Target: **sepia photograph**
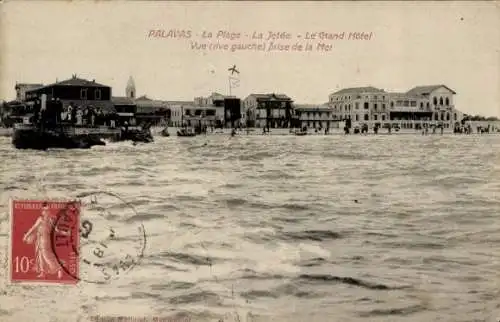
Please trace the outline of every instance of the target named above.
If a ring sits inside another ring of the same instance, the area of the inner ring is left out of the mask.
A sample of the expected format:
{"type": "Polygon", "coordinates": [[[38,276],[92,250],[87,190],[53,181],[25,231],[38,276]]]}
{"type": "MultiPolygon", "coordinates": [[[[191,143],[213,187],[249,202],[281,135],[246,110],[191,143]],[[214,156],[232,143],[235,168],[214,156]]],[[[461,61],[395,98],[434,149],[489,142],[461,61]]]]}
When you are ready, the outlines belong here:
{"type": "Polygon", "coordinates": [[[500,128],[500,8],[497,1],[25,1],[4,0],[0,4],[0,321],[67,322],[131,321],[296,322],[403,321],[500,322],[500,128]]]}

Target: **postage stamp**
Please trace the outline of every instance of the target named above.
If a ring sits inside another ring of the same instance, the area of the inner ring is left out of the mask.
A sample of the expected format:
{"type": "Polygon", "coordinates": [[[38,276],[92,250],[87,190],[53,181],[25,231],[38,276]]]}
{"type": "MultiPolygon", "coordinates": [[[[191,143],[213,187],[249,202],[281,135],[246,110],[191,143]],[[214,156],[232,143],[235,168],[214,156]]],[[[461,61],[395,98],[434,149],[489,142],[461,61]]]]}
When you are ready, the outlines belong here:
{"type": "Polygon", "coordinates": [[[12,199],[10,212],[11,218],[10,259],[9,263],[10,281],[14,283],[43,283],[74,284],[78,281],[73,277],[79,275],[79,260],[78,253],[74,250],[79,248],[79,236],[78,232],[80,211],[79,204],[72,201],[28,200],[16,200],[12,199]],[[55,256],[54,249],[56,247],[58,256],[55,256]],[[57,217],[62,219],[57,221],[57,217]]]}
{"type": "MultiPolygon", "coordinates": [[[[80,260],[80,266],[79,275],[62,265],[65,272],[76,280],[85,282],[103,284],[126,273],[139,263],[143,257],[146,246],[146,233],[143,225],[134,207],[118,196],[109,192],[96,191],[88,193],[79,194],[73,204],[68,203],[67,207],[71,208],[78,204],[81,211],[81,216],[79,226],[80,243],[73,243],[72,250],[80,260]]],[[[59,245],[54,237],[52,246],[56,260],[62,264],[65,260],[65,252],[59,245]]],[[[67,220],[64,215],[66,211],[62,211],[56,219],[56,227],[63,224],[67,220]]],[[[55,237],[58,232],[54,229],[52,233],[55,237]]]]}

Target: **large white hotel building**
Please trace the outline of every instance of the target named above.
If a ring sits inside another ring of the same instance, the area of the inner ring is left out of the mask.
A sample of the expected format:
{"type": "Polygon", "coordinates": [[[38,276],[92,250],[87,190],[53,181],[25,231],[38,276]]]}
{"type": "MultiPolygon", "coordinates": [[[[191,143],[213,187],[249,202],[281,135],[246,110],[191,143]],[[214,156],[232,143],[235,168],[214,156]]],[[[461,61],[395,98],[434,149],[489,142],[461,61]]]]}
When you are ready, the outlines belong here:
{"type": "Polygon", "coordinates": [[[412,128],[419,127],[423,124],[442,124],[446,128],[453,128],[454,124],[462,120],[464,114],[455,109],[453,97],[457,93],[445,85],[431,85],[429,86],[417,86],[404,93],[390,92],[374,87],[358,87],[341,89],[329,95],[329,102],[317,107],[306,106],[297,108],[302,126],[313,127],[337,127],[341,121],[350,119],[354,127],[365,124],[372,128],[377,123],[382,126],[388,123],[397,124],[403,128],[412,128]]]}

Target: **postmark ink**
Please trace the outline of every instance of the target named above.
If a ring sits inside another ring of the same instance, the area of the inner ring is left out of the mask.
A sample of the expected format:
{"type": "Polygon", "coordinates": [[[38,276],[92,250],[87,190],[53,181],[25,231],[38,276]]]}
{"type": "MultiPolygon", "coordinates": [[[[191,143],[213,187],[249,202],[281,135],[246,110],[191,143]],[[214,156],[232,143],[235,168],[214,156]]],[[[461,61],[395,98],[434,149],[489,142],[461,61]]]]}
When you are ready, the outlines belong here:
{"type": "MultiPolygon", "coordinates": [[[[99,284],[107,283],[111,280],[129,272],[134,266],[138,265],[144,255],[146,244],[146,233],[142,224],[137,222],[127,222],[131,218],[137,218],[137,213],[131,205],[115,194],[107,192],[96,191],[78,195],[76,201],[81,206],[81,222],[78,228],[80,240],[80,248],[74,248],[74,252],[80,257],[80,276],[73,276],[76,280],[99,284]]],[[[58,259],[57,247],[53,247],[58,259]]],[[[63,220],[62,215],[57,221],[63,220]]]]}

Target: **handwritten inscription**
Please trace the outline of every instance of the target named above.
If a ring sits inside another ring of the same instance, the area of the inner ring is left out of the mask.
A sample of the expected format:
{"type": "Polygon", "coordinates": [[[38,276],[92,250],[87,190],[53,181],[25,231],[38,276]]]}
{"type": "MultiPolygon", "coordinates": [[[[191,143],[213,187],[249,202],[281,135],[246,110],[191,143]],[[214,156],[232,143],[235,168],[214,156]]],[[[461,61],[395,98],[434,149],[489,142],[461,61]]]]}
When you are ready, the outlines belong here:
{"type": "Polygon", "coordinates": [[[187,40],[189,49],[196,51],[227,52],[247,51],[279,53],[282,52],[318,52],[323,53],[332,52],[342,41],[347,42],[364,42],[374,40],[375,36],[373,32],[361,31],[341,31],[337,32],[317,31],[309,31],[302,33],[294,33],[286,31],[256,31],[246,32],[226,30],[218,30],[214,31],[204,30],[197,32],[192,30],[182,29],[152,29],[147,31],[147,38],[152,39],[179,40],[187,40]]]}

